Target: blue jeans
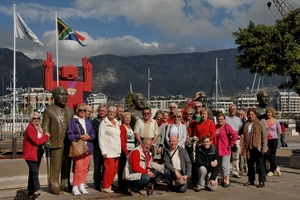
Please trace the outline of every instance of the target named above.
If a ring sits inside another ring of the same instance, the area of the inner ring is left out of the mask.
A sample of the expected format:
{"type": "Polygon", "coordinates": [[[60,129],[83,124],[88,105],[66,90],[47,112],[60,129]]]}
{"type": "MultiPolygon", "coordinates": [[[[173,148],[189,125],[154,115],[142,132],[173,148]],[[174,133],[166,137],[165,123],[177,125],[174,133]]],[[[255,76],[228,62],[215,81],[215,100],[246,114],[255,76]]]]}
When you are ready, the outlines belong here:
{"type": "Polygon", "coordinates": [[[146,174],[142,174],[140,180],[130,181],[128,181],[130,187],[132,191],[137,192],[138,192],[146,186],[150,181],[150,177],[146,174]]]}
{"type": "Polygon", "coordinates": [[[281,143],[282,147],[287,147],[288,146],[285,141],[285,135],[283,132],[280,136],[281,143]]]}

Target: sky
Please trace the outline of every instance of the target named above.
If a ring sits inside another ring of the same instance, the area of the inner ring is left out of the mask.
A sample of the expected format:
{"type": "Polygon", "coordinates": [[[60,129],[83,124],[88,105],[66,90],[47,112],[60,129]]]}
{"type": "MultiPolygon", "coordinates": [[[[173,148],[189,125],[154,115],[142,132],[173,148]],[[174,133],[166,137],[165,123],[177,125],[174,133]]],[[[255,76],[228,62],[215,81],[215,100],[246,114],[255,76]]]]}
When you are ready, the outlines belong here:
{"type": "MultiPolygon", "coordinates": [[[[47,51],[53,54],[53,59],[56,60],[55,47],[56,34],[55,29],[55,11],[59,17],[87,39],[83,43],[88,45],[84,47],[73,41],[58,41],[58,60],[59,66],[68,64],[81,65],[81,58],[85,56],[90,57],[105,54],[112,54],[122,56],[166,54],[200,52],[204,52],[223,49],[236,48],[232,33],[240,28],[246,28],[250,20],[257,24],[273,25],[276,19],[282,18],[273,2],[270,10],[266,4],[270,0],[72,0],[53,0],[49,1],[35,0],[0,0],[0,47],[13,49],[13,4],[16,4],[16,10],[31,29],[45,45],[41,47],[30,41],[17,38],[16,43],[16,50],[22,52],[30,58],[45,59],[47,51]]],[[[293,0],[299,6],[300,0],[293,0]]]]}

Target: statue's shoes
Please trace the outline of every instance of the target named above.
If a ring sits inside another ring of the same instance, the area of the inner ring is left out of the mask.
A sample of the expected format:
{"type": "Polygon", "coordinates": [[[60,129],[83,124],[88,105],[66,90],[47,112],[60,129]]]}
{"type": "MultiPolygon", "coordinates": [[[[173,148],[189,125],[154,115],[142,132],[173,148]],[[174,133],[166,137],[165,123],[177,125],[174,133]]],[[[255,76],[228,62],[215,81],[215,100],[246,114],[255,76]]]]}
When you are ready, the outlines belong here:
{"type": "Polygon", "coordinates": [[[72,191],[72,186],[70,185],[68,186],[61,186],[61,190],[62,190],[66,192],[71,193],[72,191]]]}
{"type": "Polygon", "coordinates": [[[63,192],[60,188],[56,187],[55,187],[53,188],[52,188],[50,192],[55,195],[59,195],[63,194],[63,192]]]}

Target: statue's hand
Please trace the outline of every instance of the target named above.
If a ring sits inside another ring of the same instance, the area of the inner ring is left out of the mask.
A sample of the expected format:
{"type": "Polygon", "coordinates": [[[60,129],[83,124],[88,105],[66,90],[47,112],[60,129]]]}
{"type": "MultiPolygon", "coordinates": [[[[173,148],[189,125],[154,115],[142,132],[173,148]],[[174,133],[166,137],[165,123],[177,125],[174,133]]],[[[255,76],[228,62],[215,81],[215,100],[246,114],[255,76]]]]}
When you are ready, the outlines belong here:
{"type": "Polygon", "coordinates": [[[44,147],[46,151],[50,151],[51,147],[51,144],[50,137],[44,145],[44,147]]]}

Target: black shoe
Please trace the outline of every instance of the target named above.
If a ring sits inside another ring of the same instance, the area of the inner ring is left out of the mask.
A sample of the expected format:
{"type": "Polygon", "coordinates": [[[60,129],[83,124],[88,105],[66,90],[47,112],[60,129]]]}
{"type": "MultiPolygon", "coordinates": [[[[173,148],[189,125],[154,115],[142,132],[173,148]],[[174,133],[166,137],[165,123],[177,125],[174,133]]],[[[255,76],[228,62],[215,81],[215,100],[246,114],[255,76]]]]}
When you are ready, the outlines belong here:
{"type": "Polygon", "coordinates": [[[177,190],[173,187],[167,187],[169,188],[165,191],[168,192],[175,192],[177,190]]]}
{"type": "Polygon", "coordinates": [[[198,188],[194,188],[194,191],[197,192],[201,192],[202,190],[203,189],[196,187],[198,188]]]}
{"type": "Polygon", "coordinates": [[[248,181],[248,182],[243,185],[245,186],[254,185],[254,182],[248,181]]]}
{"type": "Polygon", "coordinates": [[[260,182],[257,186],[257,188],[261,188],[266,186],[265,185],[264,182],[260,182]]]}
{"type": "Polygon", "coordinates": [[[225,181],[222,185],[223,188],[228,188],[230,185],[230,183],[225,183],[225,181]]]}
{"type": "Polygon", "coordinates": [[[31,194],[29,195],[28,193],[29,198],[33,200],[34,200],[42,194],[40,193],[33,193],[35,194],[31,194]]]}

